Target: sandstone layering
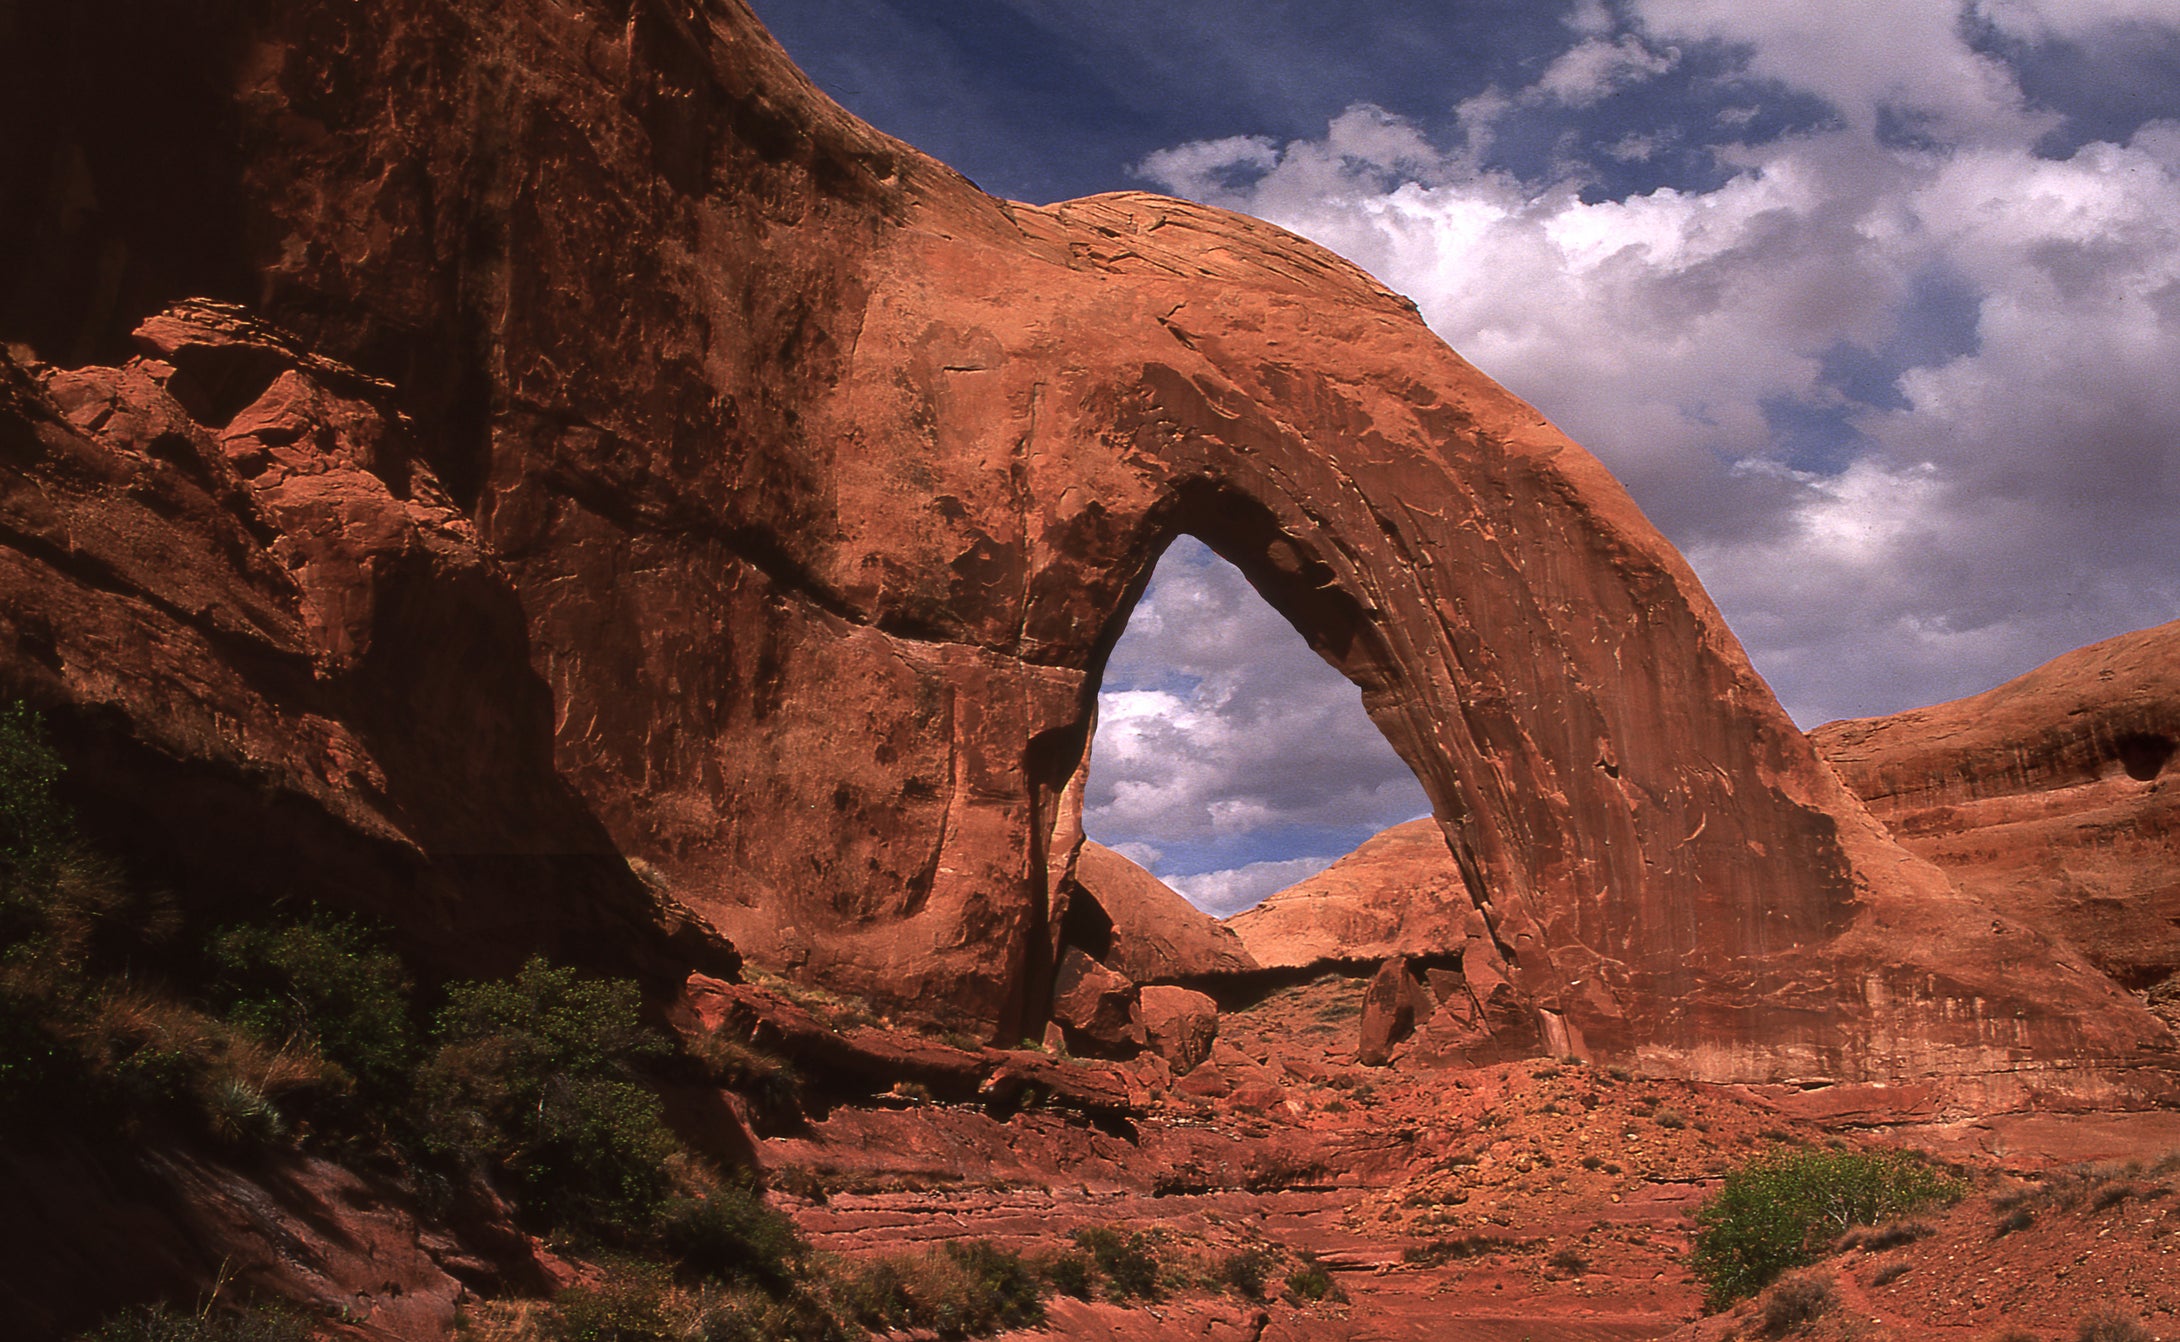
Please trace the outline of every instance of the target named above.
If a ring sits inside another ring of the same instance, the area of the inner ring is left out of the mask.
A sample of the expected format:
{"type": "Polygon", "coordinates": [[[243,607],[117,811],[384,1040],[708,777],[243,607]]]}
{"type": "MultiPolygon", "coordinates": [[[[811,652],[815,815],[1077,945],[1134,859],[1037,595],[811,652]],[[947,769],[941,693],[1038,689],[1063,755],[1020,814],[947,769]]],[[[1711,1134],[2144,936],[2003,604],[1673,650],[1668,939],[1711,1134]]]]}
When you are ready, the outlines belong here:
{"type": "Polygon", "coordinates": [[[50,711],[92,814],[195,884],[262,889],[320,871],[423,944],[634,948],[648,919],[724,973],[722,935],[757,963],[1008,1040],[1039,1031],[1053,993],[1098,671],[1164,545],[1189,532],[1230,560],[1346,676],[1430,795],[1459,877],[1524,992],[1599,1054],[1713,1079],[1979,1075],[2018,1089],[2058,1064],[2125,1064],[2163,1028],[2070,952],[1976,902],[1887,836],[1787,720],[1683,562],[1593,459],[1431,336],[1409,303],[1322,250],[1261,222],[1133,193],[1040,208],[1003,202],[848,116],[808,85],[739,1],[229,3],[156,11],[105,1],[10,9],[9,124],[41,127],[0,151],[0,255],[23,257],[3,289],[6,685],[50,711]]]}
{"type": "Polygon", "coordinates": [[[2079,649],[1983,694],[1885,718],[1831,723],[1811,733],[1819,749],[1905,846],[1935,863],[1995,909],[2075,946],[2093,963],[2131,988],[2150,988],[2180,973],[2180,656],[2180,623],[2171,623],[2079,649]]]}

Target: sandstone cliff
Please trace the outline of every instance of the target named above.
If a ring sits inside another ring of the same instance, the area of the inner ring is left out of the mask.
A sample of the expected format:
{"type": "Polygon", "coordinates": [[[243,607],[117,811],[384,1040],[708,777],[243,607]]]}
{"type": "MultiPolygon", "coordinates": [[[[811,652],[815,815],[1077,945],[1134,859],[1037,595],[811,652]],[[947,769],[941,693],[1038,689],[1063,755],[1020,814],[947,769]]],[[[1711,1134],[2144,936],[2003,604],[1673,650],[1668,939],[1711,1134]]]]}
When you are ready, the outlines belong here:
{"type": "Polygon", "coordinates": [[[49,708],[100,807],[188,880],[324,870],[421,939],[595,942],[585,919],[672,917],[665,889],[761,963],[1004,1039],[1037,1027],[1049,999],[1098,671],[1164,545],[1190,532],[1230,560],[1345,675],[1431,795],[1460,878],[1531,992],[1606,1053],[1709,1078],[1988,1074],[2014,1084],[2059,1061],[2125,1062],[2163,1031],[2066,951],[1989,912],[1887,837],[1787,720],[1685,565],[1595,460],[1433,338],[1408,303],[1321,249],[1261,222],[1133,193],[1040,208],[1003,202],[850,118],[807,84],[738,0],[611,0],[586,7],[456,0],[141,8],[96,0],[13,10],[4,110],[43,135],[0,154],[0,255],[23,259],[0,290],[0,337],[21,348],[7,374],[6,685],[49,708]],[[142,324],[193,294],[244,305],[246,337],[161,334],[217,324],[202,305],[142,324]]]}
{"type": "Polygon", "coordinates": [[[1810,733],[1818,748],[1907,848],[1929,859],[1995,909],[2076,946],[2094,963],[2130,986],[2144,989],[2180,972],[2180,729],[2180,621],[2081,648],[1983,694],[1884,718],[1830,723],[1810,733]]]}

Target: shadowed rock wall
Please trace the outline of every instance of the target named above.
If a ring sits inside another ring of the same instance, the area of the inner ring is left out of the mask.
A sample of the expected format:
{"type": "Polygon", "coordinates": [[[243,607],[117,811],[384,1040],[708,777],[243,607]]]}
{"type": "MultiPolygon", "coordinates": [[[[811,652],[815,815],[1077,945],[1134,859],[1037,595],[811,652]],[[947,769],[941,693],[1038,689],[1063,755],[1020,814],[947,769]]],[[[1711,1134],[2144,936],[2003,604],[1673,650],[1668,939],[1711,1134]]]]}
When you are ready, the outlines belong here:
{"type": "MultiPolygon", "coordinates": [[[[1707,1076],[1800,1076],[2013,1071],[2040,1058],[2122,1058],[2158,1029],[2120,996],[2055,991],[2066,957],[1969,901],[1886,839],[1787,721],[1686,567],[1596,462],[1431,336],[1409,304],[1315,246],[1247,218],[1136,194],[1037,208],[1006,203],[855,121],[810,88],[739,2],[436,0],[206,5],[187,26],[134,28],[113,0],[58,13],[12,10],[16,100],[50,97],[51,152],[9,151],[0,255],[68,237],[49,272],[15,274],[0,292],[0,333],[51,361],[120,357],[139,319],[195,290],[247,304],[316,349],[393,383],[427,467],[526,619],[525,653],[550,698],[552,768],[608,836],[760,961],[1008,1037],[1042,1017],[1099,669],[1164,545],[1186,531],[1227,557],[1344,674],[1429,792],[1463,878],[1535,999],[1572,1019],[1593,1048],[1707,1076]],[[99,77],[139,63],[162,73],[139,88],[99,77]]],[[[127,698],[66,666],[39,682],[64,703],[127,698]]]]}

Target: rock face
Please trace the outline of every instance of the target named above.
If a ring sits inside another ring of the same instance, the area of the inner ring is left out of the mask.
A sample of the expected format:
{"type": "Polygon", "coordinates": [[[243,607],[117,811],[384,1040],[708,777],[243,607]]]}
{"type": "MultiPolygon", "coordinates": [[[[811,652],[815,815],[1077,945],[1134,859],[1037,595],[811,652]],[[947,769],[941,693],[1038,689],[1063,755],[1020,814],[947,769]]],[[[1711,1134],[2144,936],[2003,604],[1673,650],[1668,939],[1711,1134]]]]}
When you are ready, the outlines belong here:
{"type": "Polygon", "coordinates": [[[1225,921],[1258,963],[1268,968],[1301,968],[1378,963],[1392,956],[1438,957],[1457,953],[1472,939],[1489,937],[1487,925],[1436,821],[1426,818],[1400,824],[1377,834],[1321,872],[1276,893],[1225,921]]]}
{"type": "Polygon", "coordinates": [[[1406,959],[1398,956],[1386,960],[1365,991],[1360,1021],[1360,1036],[1357,1059],[1366,1066],[1382,1066],[1391,1060],[1394,1047],[1413,1034],[1419,1021],[1429,1019],[1436,1007],[1434,999],[1414,975],[1406,959]]]}
{"type": "Polygon", "coordinates": [[[1231,561],[1345,675],[1429,792],[1460,877],[1530,994],[1606,1052],[1708,1077],[2020,1075],[2030,1059],[2123,1059],[2164,1032],[2122,994],[2078,991],[2073,958],[1990,913],[1891,842],[1786,719],[1688,569],[1596,461],[1431,336],[1409,303],[1314,245],[1247,218],[1131,193],[1040,208],[1003,202],[855,121],[809,86],[739,0],[236,2],[161,12],[91,0],[11,9],[0,110],[42,130],[0,152],[0,255],[33,258],[0,290],[0,339],[26,347],[6,372],[5,682],[51,709],[86,786],[155,811],[177,777],[221,779],[282,819],[222,840],[173,814],[158,844],[178,869],[216,866],[208,840],[261,856],[266,836],[312,870],[361,850],[367,894],[421,888],[406,925],[510,927],[533,879],[552,925],[574,926],[585,880],[627,906],[664,887],[762,963],[1010,1040],[1041,1022],[1058,958],[1058,912],[1100,666],[1165,545],[1189,532],[1231,561]],[[179,350],[119,368],[139,323],[194,293],[248,305],[301,349],[391,385],[225,369],[193,407],[179,350]],[[407,450],[339,444],[348,422],[378,423],[407,450]],[[333,499],[308,477],[320,466],[354,473],[333,499]],[[639,858],[658,883],[638,890],[612,853],[639,858]],[[285,493],[234,483],[263,460],[285,493]]]}
{"type": "Polygon", "coordinates": [[[2180,621],[2081,648],[1981,695],[1883,718],[1829,723],[1810,734],[1822,753],[1906,847],[1938,864],[1960,885],[2002,912],[2072,945],[2127,986],[2144,989],[2180,971],[2180,621]]]}
{"type": "Polygon", "coordinates": [[[1252,972],[1259,967],[1234,931],[1198,909],[1135,862],[1094,841],[1085,840],[1079,850],[1067,892],[1062,938],[1138,984],[1197,982],[1252,972]]]}

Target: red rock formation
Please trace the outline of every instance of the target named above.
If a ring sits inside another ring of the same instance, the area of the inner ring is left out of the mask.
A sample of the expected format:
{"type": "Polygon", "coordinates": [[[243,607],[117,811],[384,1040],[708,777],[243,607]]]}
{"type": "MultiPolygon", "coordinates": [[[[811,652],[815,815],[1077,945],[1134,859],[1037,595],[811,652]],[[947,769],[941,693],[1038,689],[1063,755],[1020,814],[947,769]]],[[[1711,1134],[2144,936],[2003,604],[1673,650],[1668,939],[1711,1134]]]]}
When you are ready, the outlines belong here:
{"type": "Polygon", "coordinates": [[[2092,962],[2130,986],[2142,988],[2180,972],[2180,665],[2180,621],[2082,647],[1984,694],[1884,718],[1830,723],[1810,733],[1819,750],[1907,848],[1929,859],[1994,908],[2080,949],[2092,962]]]}
{"type": "MultiPolygon", "coordinates": [[[[1053,889],[1079,831],[1068,785],[1083,761],[1099,667],[1165,543],[1187,531],[1229,559],[1345,675],[1434,799],[1457,869],[1533,995],[1606,1051],[1709,1077],[2012,1073],[2036,1058],[2123,1059],[2163,1031],[2121,995],[2068,990],[2076,963],[1972,902],[1890,842],[1790,725],[1684,564],[1593,459],[1434,339],[1407,302],[1322,250],[1261,222],[1131,193],[1042,208],[1005,203],[849,117],[806,83],[738,0],[613,0],[582,7],[458,0],[209,5],[151,20],[116,0],[14,9],[3,111],[42,137],[0,154],[0,254],[42,261],[0,293],[0,334],[60,363],[119,358],[136,323],[191,292],[244,302],[321,355],[387,379],[447,516],[376,504],[390,561],[473,532],[477,561],[434,557],[441,580],[354,600],[381,570],[300,538],[319,505],[264,500],[238,520],[214,443],[249,405],[216,398],[165,439],[149,419],[70,413],[13,377],[4,430],[15,511],[1,611],[17,632],[0,672],[55,707],[100,788],[151,798],[162,770],[269,782],[263,794],[401,855],[449,921],[513,910],[435,883],[472,855],[629,853],[757,959],[887,1002],[1011,1038],[1039,1022],[1057,952],[1053,889]],[[336,634],[365,609],[377,625],[354,671],[336,634]],[[283,544],[327,557],[307,582],[281,571],[283,544]],[[181,502],[179,514],[130,502],[133,485],[181,502]]],[[[202,838],[174,831],[165,848],[201,864],[202,838]]],[[[165,378],[142,364],[92,383],[165,378]]],[[[172,415],[148,389],[121,402],[172,415]]]]}
{"type": "Polygon", "coordinates": [[[1068,891],[1063,940],[1079,946],[1117,972],[1140,984],[1191,982],[1251,972],[1259,967],[1233,931],[1197,908],[1141,866],[1095,841],[1085,841],[1078,851],[1068,891]]]}
{"type": "Polygon", "coordinates": [[[1219,1014],[1215,1001],[1203,993],[1170,985],[1152,985],[1142,988],[1140,998],[1142,1018],[1149,1044],[1170,1066],[1175,1075],[1185,1075],[1208,1057],[1217,1038],[1219,1014]]]}
{"type": "Polygon", "coordinates": [[[1366,1066],[1382,1066],[1390,1061],[1395,1046],[1413,1034],[1418,1022],[1429,1019],[1436,1008],[1436,1002],[1411,971],[1407,959],[1396,956],[1386,960],[1365,990],[1359,1026],[1361,1035],[1356,1058],[1366,1066]]]}
{"type": "Polygon", "coordinates": [[[1225,922],[1259,964],[1272,969],[1368,965],[1394,956],[1441,957],[1459,953],[1470,940],[1488,937],[1488,929],[1437,822],[1426,818],[1397,825],[1377,834],[1321,872],[1280,891],[1225,922]]]}

